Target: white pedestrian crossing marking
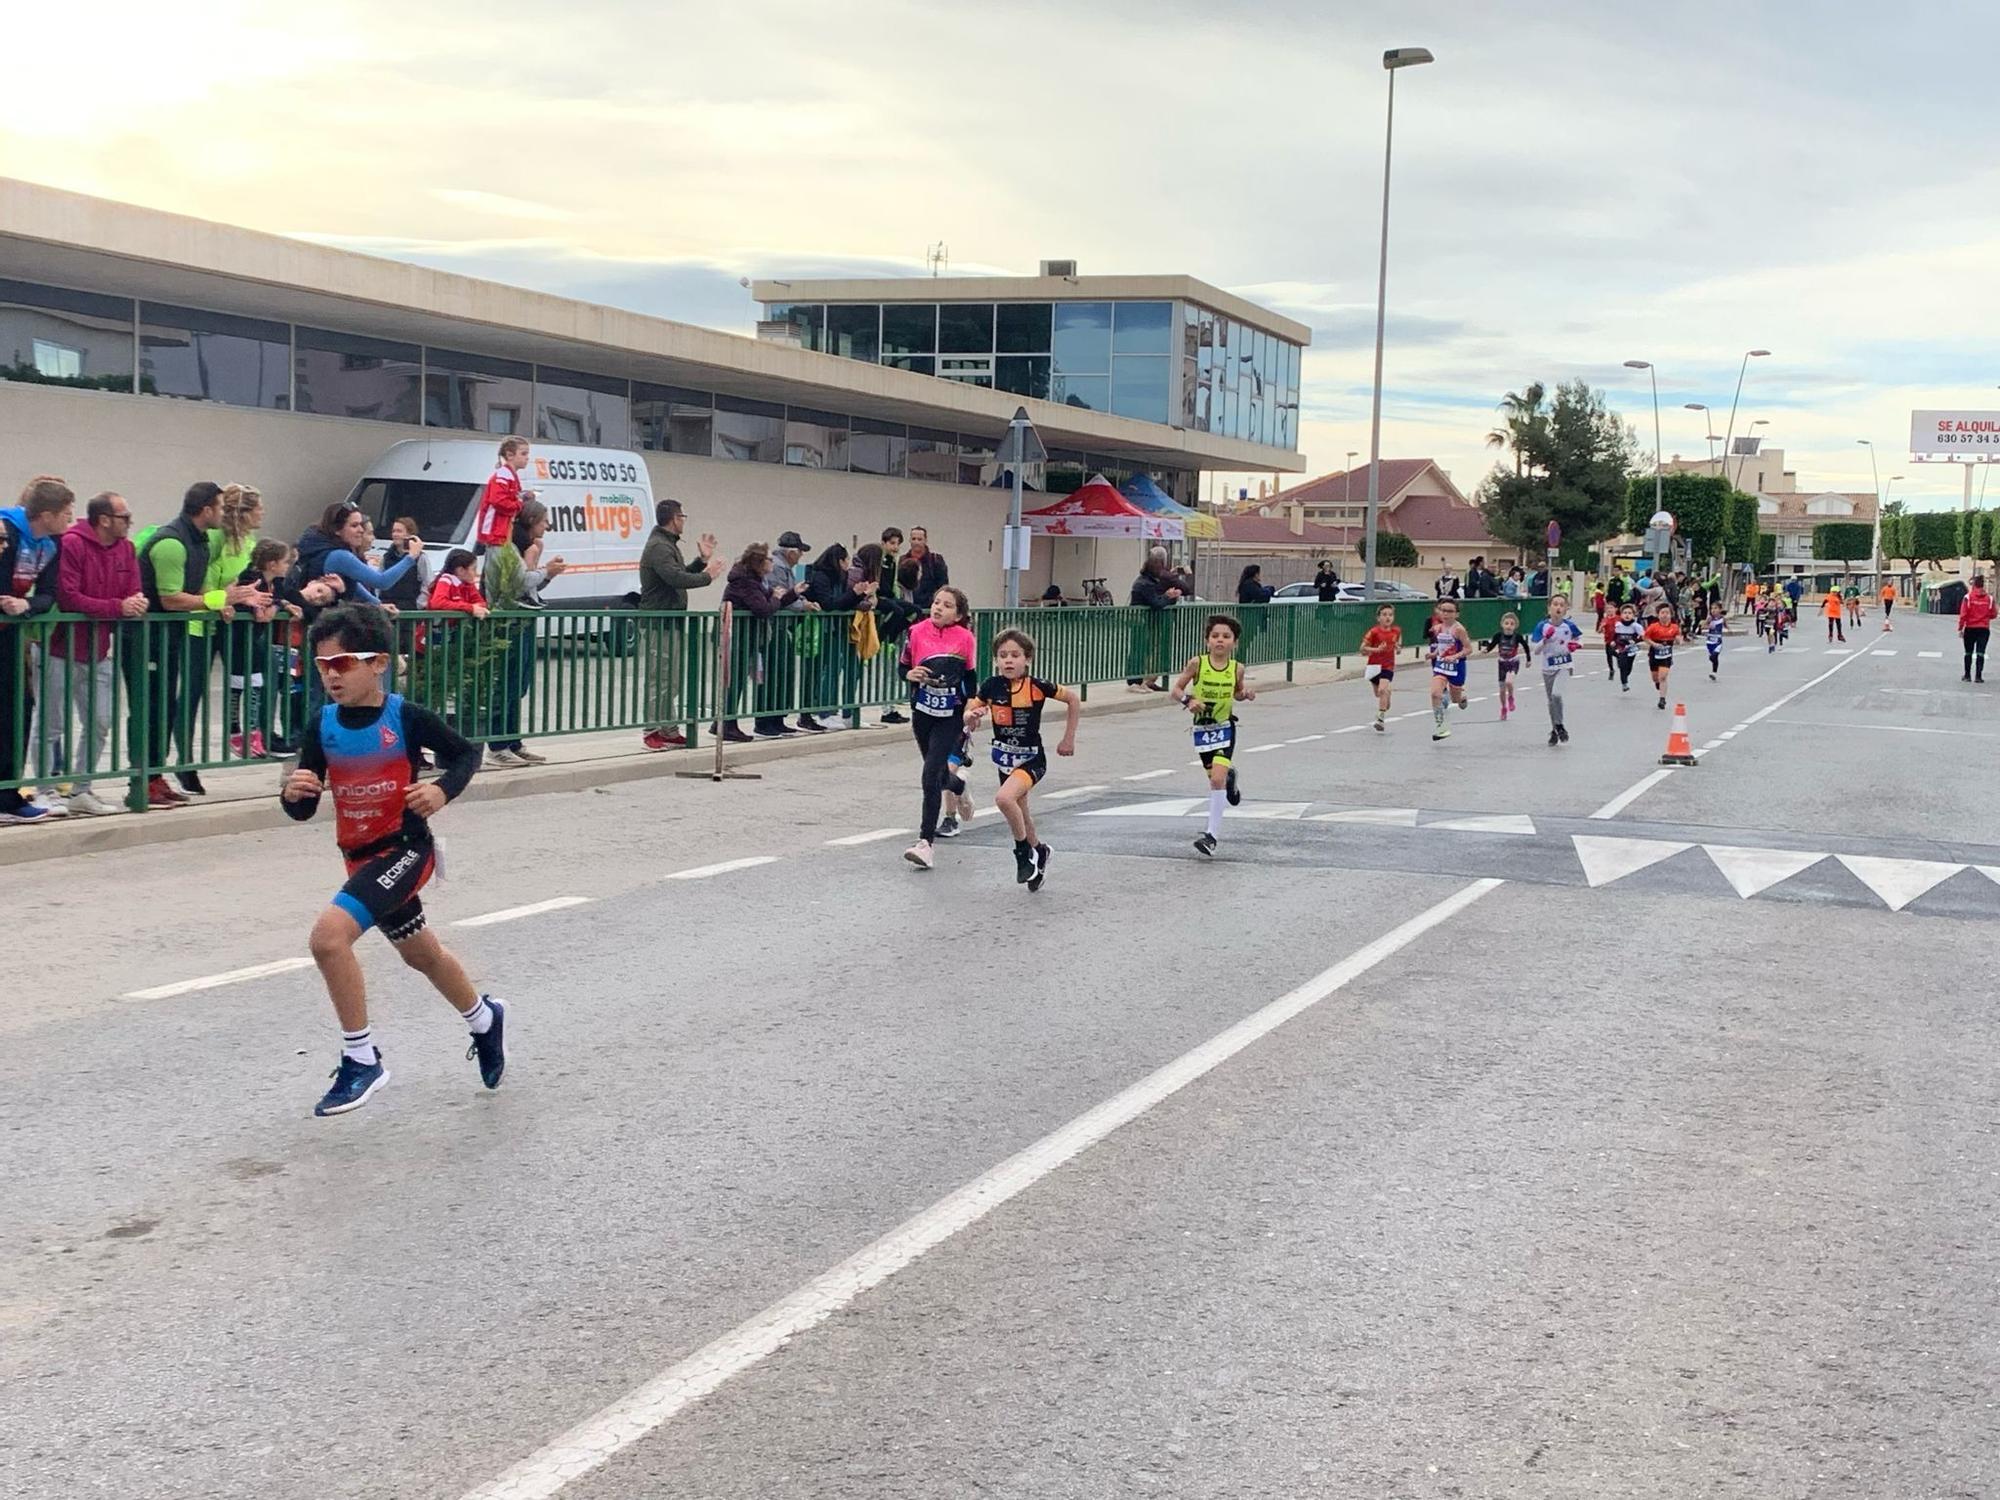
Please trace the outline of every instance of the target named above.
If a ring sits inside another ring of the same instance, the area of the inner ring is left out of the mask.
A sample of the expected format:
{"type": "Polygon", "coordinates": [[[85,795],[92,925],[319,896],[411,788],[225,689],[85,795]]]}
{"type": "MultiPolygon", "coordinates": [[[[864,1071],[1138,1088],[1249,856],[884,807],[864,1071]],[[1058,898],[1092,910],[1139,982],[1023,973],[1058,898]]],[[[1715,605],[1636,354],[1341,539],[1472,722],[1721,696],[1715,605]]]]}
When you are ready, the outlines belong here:
{"type": "Polygon", "coordinates": [[[1537,831],[1531,818],[1525,815],[1477,815],[1426,823],[1425,827],[1451,830],[1516,835],[1533,835],[1537,831]]]}
{"type": "Polygon", "coordinates": [[[910,831],[905,828],[888,828],[826,840],[826,845],[833,847],[852,847],[905,835],[910,831]]]}
{"type": "Polygon", "coordinates": [[[1702,845],[1705,851],[1739,896],[1746,899],[1803,871],[1827,856],[1821,851],[1797,851],[1731,846],[1702,845]]]}
{"type": "Polygon", "coordinates": [[[1853,654],[1852,649],[1847,647],[1838,647],[1834,648],[1828,648],[1825,653],[1831,655],[1845,656],[1853,654]]]}
{"type": "Polygon", "coordinates": [[[1227,815],[1230,820],[1299,820],[1311,804],[1307,803],[1246,803],[1231,810],[1227,815]]]}
{"type": "Polygon", "coordinates": [[[1894,649],[1876,649],[1871,651],[1871,655],[1877,657],[1894,657],[1899,653],[1894,649]]]}
{"type": "Polygon", "coordinates": [[[1183,798],[1149,801],[1088,810],[1079,816],[1085,817],[1180,817],[1206,805],[1203,799],[1183,798]]]}
{"type": "Polygon", "coordinates": [[[1685,842],[1572,835],[1572,841],[1590,887],[1597,887],[1615,881],[1682,852],[1692,846],[1685,842]]]}
{"type": "Polygon", "coordinates": [[[1898,911],[1964,867],[1960,865],[1939,862],[1864,856],[1839,855],[1839,860],[1894,911],[1898,911]]]}
{"type": "Polygon", "coordinates": [[[1275,750],[1284,747],[1279,741],[1266,744],[1250,747],[1244,753],[1249,754],[1256,754],[1275,750]]]}
{"type": "Polygon", "coordinates": [[[1313,815],[1308,821],[1343,823],[1377,826],[1398,826],[1414,828],[1417,824],[1418,809],[1362,808],[1313,815]]]}
{"type": "Polygon", "coordinates": [[[1064,789],[1046,794],[1043,800],[1049,802],[1064,800],[1106,790],[1105,785],[1097,784],[1064,789]]]}
{"type": "Polygon", "coordinates": [[[1128,781],[1144,781],[1169,776],[1175,774],[1173,768],[1164,768],[1126,776],[1121,779],[1128,781]]]}
{"type": "Polygon", "coordinates": [[[1940,651],[1930,650],[1919,650],[1916,655],[1921,659],[1941,659],[1944,653],[1940,651]]]}

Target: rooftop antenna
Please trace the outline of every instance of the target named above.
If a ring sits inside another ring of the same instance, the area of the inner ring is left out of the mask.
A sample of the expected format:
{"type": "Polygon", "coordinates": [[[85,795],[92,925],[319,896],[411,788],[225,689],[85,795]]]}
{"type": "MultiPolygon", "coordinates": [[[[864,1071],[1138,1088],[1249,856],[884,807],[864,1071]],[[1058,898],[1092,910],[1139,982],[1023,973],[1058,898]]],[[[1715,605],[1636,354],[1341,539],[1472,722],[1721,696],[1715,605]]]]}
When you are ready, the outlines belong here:
{"type": "Polygon", "coordinates": [[[940,241],[927,247],[926,260],[933,278],[938,277],[949,261],[949,251],[945,242],[940,241]]]}

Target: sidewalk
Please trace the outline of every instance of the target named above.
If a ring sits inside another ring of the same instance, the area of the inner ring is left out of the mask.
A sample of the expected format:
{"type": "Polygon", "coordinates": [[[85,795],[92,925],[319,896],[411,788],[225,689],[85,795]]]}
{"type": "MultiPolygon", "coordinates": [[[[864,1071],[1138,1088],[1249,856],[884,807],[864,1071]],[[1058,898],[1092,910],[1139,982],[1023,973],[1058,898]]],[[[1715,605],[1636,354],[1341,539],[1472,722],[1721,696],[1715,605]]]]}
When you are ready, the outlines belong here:
{"type": "MultiPolygon", "coordinates": [[[[284,817],[274,804],[284,767],[277,762],[201,773],[209,794],[181,809],[89,818],[72,816],[39,826],[0,828],[0,867],[148,845],[239,834],[282,826],[284,817]]],[[[539,767],[482,770],[467,790],[464,800],[479,801],[576,791],[660,777],[712,775],[717,760],[713,741],[694,750],[644,751],[634,730],[541,738],[533,744],[550,762],[539,767]]],[[[909,726],[880,725],[880,709],[867,709],[860,729],[723,746],[727,767],[751,767],[805,756],[871,749],[909,740],[909,726]]],[[[1282,664],[1249,669],[1260,693],[1358,680],[1362,670],[1357,657],[1341,668],[1328,661],[1297,663],[1294,682],[1284,681],[1282,664]]],[[[1117,682],[1090,686],[1086,716],[1178,710],[1164,693],[1133,693],[1117,682]]]]}

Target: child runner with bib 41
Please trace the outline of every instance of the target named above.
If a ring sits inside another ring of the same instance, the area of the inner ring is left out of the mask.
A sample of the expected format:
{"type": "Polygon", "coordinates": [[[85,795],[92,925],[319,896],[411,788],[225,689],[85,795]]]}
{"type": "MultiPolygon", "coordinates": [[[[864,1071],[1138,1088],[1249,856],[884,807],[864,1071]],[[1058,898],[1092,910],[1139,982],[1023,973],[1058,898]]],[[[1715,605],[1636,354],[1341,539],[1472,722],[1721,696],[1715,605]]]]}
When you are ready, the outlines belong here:
{"type": "Polygon", "coordinates": [[[1446,599],[1437,605],[1438,621],[1430,643],[1431,671],[1431,699],[1434,722],[1433,741],[1449,737],[1450,731],[1446,724],[1447,699],[1462,709],[1466,706],[1465,688],[1468,658],[1473,650],[1473,640],[1458,619],[1457,602],[1446,599]]]}
{"type": "Polygon", "coordinates": [[[1041,735],[1041,716],[1048,700],[1065,704],[1068,720],[1055,752],[1064,758],[1073,755],[1081,707],[1081,694],[1031,675],[1035,643],[1024,631],[1004,630],[993,641],[996,675],[986,680],[966,708],[965,721],[968,733],[989,713],[992,720],[992,757],[1001,779],[995,802],[1014,834],[1018,881],[1034,892],[1042,887],[1050,857],[1049,846],[1040,843],[1028,804],[1029,794],[1046,774],[1049,765],[1041,735]]]}
{"type": "Polygon", "coordinates": [[[1193,845],[1203,856],[1214,856],[1225,803],[1236,806],[1241,800],[1233,758],[1238,731],[1234,703],[1254,699],[1255,694],[1244,682],[1242,665],[1233,658],[1242,629],[1234,618],[1215,614],[1206,624],[1206,653],[1190,659],[1174,686],[1175,697],[1194,715],[1193,742],[1209,780],[1206,828],[1193,845]]]}

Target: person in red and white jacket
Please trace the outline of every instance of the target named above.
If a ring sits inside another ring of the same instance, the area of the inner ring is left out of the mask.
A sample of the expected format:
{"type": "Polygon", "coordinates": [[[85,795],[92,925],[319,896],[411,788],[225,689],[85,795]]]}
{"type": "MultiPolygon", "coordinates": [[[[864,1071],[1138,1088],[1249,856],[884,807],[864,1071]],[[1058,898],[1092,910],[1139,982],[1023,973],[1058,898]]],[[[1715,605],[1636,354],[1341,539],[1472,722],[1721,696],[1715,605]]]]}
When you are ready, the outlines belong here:
{"type": "Polygon", "coordinates": [[[1995,600],[1986,590],[1983,575],[1974,574],[1959,611],[1957,627],[1963,643],[1964,661],[1962,680],[1983,682],[1984,660],[1996,611],[1995,600]]]}
{"type": "Polygon", "coordinates": [[[511,435],[500,444],[497,464],[482,493],[474,528],[475,556],[487,548],[505,545],[523,502],[536,498],[536,491],[522,488],[520,473],[529,460],[530,445],[527,439],[511,435]]]}
{"type": "Polygon", "coordinates": [[[475,576],[476,562],[472,552],[459,547],[447,555],[443,568],[433,585],[426,607],[435,612],[451,611],[462,612],[482,620],[488,617],[489,609],[475,576]]]}

